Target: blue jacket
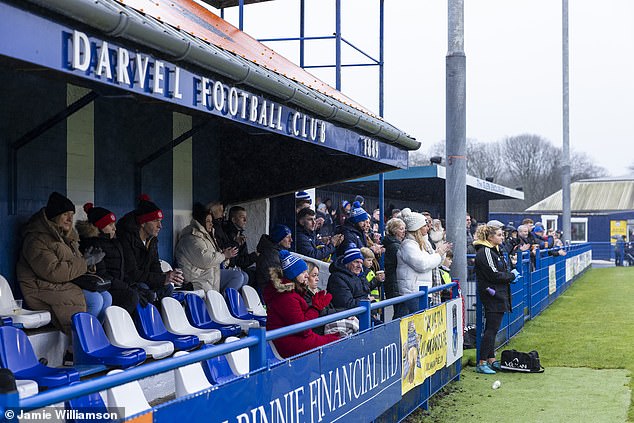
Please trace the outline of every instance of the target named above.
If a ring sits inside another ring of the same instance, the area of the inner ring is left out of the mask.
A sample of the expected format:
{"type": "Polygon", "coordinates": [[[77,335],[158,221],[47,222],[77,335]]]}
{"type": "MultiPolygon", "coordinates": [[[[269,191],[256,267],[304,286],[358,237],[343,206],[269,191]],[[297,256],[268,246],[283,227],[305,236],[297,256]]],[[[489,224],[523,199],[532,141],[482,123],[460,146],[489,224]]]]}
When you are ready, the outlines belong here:
{"type": "Polygon", "coordinates": [[[359,306],[361,300],[367,299],[370,291],[368,286],[360,276],[355,275],[346,268],[339,259],[330,265],[329,270],[331,272],[327,286],[327,291],[333,295],[331,303],[333,307],[341,309],[350,309],[359,306]]]}
{"type": "Polygon", "coordinates": [[[325,245],[322,243],[317,241],[315,233],[306,231],[304,228],[298,228],[295,245],[296,245],[295,251],[300,254],[319,260],[323,260],[335,252],[335,247],[332,245],[325,245]]]}
{"type": "Polygon", "coordinates": [[[337,247],[336,252],[338,257],[343,257],[345,251],[349,246],[350,244],[354,244],[358,248],[367,247],[367,244],[365,236],[356,226],[348,221],[346,223],[338,228],[338,233],[344,234],[344,239],[342,243],[337,247]]]}

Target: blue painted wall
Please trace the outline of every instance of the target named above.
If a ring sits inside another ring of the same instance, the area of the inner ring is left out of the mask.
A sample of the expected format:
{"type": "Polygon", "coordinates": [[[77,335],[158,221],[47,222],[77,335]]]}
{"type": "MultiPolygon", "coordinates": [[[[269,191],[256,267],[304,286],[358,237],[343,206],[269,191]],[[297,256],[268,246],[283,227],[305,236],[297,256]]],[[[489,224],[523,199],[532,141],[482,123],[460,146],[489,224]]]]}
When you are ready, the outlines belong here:
{"type": "Polygon", "coordinates": [[[173,225],[172,201],[173,197],[173,175],[172,152],[167,152],[143,168],[141,191],[137,193],[135,185],[135,163],[145,158],[172,140],[172,112],[161,106],[142,104],[129,100],[100,98],[95,101],[95,204],[111,209],[119,218],[136,207],[138,195],[145,192],[164,212],[163,228],[159,236],[159,255],[166,260],[172,263],[173,225]]]}
{"type": "Polygon", "coordinates": [[[19,150],[18,155],[18,182],[17,214],[9,215],[8,157],[9,145],[17,140],[32,129],[66,107],[66,83],[55,80],[45,79],[27,72],[18,73],[5,69],[0,69],[0,78],[3,82],[3,88],[0,92],[0,145],[2,149],[0,156],[0,233],[0,272],[13,286],[15,279],[15,266],[20,246],[20,230],[29,217],[45,205],[51,191],[66,193],[66,126],[64,122],[58,124],[19,150]]]}

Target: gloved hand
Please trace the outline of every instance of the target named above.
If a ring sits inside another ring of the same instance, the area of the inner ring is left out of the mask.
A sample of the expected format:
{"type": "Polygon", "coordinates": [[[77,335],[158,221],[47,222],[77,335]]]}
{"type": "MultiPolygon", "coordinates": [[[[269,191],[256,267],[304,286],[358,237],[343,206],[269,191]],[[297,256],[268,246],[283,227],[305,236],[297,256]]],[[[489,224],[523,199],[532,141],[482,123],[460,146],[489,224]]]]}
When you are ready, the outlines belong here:
{"type": "Polygon", "coordinates": [[[139,298],[139,304],[143,307],[144,307],[149,303],[153,303],[156,299],[156,294],[153,290],[147,289],[141,287],[137,287],[137,290],[139,298]]]}
{"type": "Polygon", "coordinates": [[[332,299],[332,294],[331,294],[324,290],[325,291],[320,291],[316,293],[313,297],[312,302],[312,306],[319,311],[323,310],[323,309],[329,305],[332,299]]]}
{"type": "Polygon", "coordinates": [[[95,265],[102,261],[106,254],[99,248],[88,247],[84,253],[83,257],[86,261],[87,266],[90,267],[95,265]]]}

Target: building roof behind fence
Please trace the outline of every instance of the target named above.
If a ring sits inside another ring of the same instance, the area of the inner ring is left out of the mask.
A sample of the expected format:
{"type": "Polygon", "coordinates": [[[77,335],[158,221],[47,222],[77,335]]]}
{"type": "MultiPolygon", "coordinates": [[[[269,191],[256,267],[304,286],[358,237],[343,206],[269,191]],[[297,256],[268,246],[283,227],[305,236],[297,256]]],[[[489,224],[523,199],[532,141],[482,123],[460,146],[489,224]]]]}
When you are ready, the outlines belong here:
{"type": "MultiPolygon", "coordinates": [[[[603,178],[591,180],[584,180],[571,184],[571,211],[575,212],[584,211],[622,211],[634,210],[634,177],[627,177],[625,178],[603,178]]],[[[526,209],[527,212],[542,212],[546,211],[559,212],[562,210],[562,195],[561,190],[546,198],[526,209]]]]}

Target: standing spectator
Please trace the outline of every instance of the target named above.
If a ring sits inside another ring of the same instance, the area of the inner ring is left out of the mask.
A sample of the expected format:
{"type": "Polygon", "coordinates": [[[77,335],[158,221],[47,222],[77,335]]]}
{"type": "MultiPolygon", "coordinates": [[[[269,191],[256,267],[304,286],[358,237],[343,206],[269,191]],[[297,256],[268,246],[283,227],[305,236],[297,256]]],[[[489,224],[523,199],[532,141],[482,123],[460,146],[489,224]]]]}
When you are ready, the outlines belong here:
{"type": "MultiPolygon", "coordinates": [[[[313,295],[311,307],[307,304],[303,297],[297,292],[297,288],[304,285],[308,272],[308,268],[305,262],[298,257],[285,250],[281,250],[280,255],[281,268],[271,268],[271,283],[263,290],[267,306],[267,330],[277,329],[317,318],[320,311],[330,304],[332,296],[323,290],[313,295]]],[[[283,337],[273,341],[278,351],[282,357],[287,358],[321,346],[339,339],[339,335],[317,335],[311,328],[301,332],[283,337]]]]}
{"type": "Polygon", "coordinates": [[[105,257],[96,267],[96,273],[103,278],[111,281],[109,292],[112,297],[112,303],[125,309],[131,314],[136,313],[136,306],[139,301],[139,295],[135,288],[128,283],[125,274],[125,265],[123,248],[119,240],[116,236],[116,216],[110,211],[101,207],[96,207],[91,203],[86,203],[83,208],[87,215],[87,221],[77,221],[76,228],[80,237],[80,249],[84,252],[92,247],[100,249],[105,253],[105,257]]]}
{"type": "Polygon", "coordinates": [[[320,203],[317,208],[316,215],[317,220],[321,218],[323,222],[321,226],[316,232],[323,238],[327,237],[331,237],[334,233],[335,228],[334,223],[333,217],[328,211],[327,207],[324,203],[320,203]]]}
{"type": "Polygon", "coordinates": [[[339,208],[336,215],[336,221],[339,226],[343,226],[348,218],[351,210],[352,206],[349,201],[345,200],[343,200],[340,207],[339,208]]]}
{"type": "MultiPolygon", "coordinates": [[[[73,226],[75,206],[69,199],[56,191],[49,196],[48,204],[30,218],[22,232],[23,242],[16,268],[17,278],[27,304],[31,309],[51,311],[53,324],[71,338],[71,316],[78,312],[86,312],[88,299],[81,288],[72,282],[86,273],[104,258],[104,252],[88,251],[82,256],[79,247],[79,237],[73,226]]],[[[72,349],[70,345],[64,356],[64,364],[72,364],[72,349]]],[[[102,312],[95,306],[91,311],[96,316],[102,312]]]]}
{"type": "Polygon", "coordinates": [[[295,197],[296,211],[296,215],[301,210],[304,208],[309,207],[312,205],[312,200],[311,195],[304,191],[298,191],[300,192],[296,192],[295,197]]]}
{"type": "Polygon", "coordinates": [[[325,243],[318,239],[315,230],[315,212],[309,208],[304,208],[298,212],[297,218],[299,227],[298,227],[296,243],[296,253],[318,260],[328,261],[330,257],[343,240],[343,235],[339,234],[329,238],[325,238],[325,243]]]}
{"type": "Polygon", "coordinates": [[[242,278],[238,277],[237,272],[228,272],[221,274],[221,263],[227,262],[237,254],[237,250],[234,246],[221,250],[213,235],[213,218],[210,210],[206,209],[204,205],[196,202],[193,206],[191,223],[181,231],[179,240],[175,249],[175,257],[183,272],[184,280],[191,283],[194,289],[206,291],[213,290],[223,293],[229,287],[239,290],[243,284],[242,278]]]}
{"type": "MultiPolygon", "coordinates": [[[[405,236],[405,224],[400,218],[391,218],[386,224],[386,235],[383,239],[383,244],[385,249],[384,260],[385,278],[384,287],[386,299],[393,298],[399,296],[397,281],[397,253],[401,243],[405,236]]],[[[400,303],[394,305],[394,318],[400,317],[407,314],[403,308],[404,304],[400,303]]]]}
{"type": "Polygon", "coordinates": [[[333,263],[329,266],[330,274],[327,286],[327,291],[333,295],[332,303],[334,307],[342,309],[349,309],[359,306],[361,300],[372,299],[369,294],[370,290],[366,283],[361,279],[361,275],[363,268],[363,257],[359,249],[354,244],[350,244],[343,254],[333,263]]]}
{"type": "Polygon", "coordinates": [[[473,240],[474,242],[473,236],[471,231],[472,219],[471,217],[468,213],[466,216],[466,236],[467,250],[467,254],[475,254],[475,249],[473,245],[473,240]]]}
{"type": "Polygon", "coordinates": [[[284,225],[277,224],[271,229],[270,234],[263,234],[260,239],[256,248],[259,254],[256,260],[256,282],[258,291],[262,293],[264,289],[269,283],[271,278],[270,273],[270,268],[277,268],[281,267],[279,255],[280,251],[290,249],[293,241],[290,228],[284,225]]]}
{"type": "Polygon", "coordinates": [[[350,213],[350,217],[346,221],[346,223],[339,228],[339,233],[343,234],[344,239],[337,249],[337,255],[342,256],[350,244],[354,244],[356,248],[367,247],[366,234],[366,223],[369,223],[369,217],[367,213],[360,205],[361,204],[355,202],[353,207],[350,213]]]}
{"type": "Polygon", "coordinates": [[[429,232],[429,241],[435,249],[436,244],[440,241],[445,240],[445,232],[441,222],[439,219],[432,219],[432,226],[429,232]]]}
{"type": "Polygon", "coordinates": [[[626,240],[624,235],[620,235],[622,236],[617,236],[617,239],[615,245],[615,265],[618,266],[623,266],[624,264],[624,256],[626,240]]]}
{"type": "MultiPolygon", "coordinates": [[[[440,283],[437,267],[441,264],[445,254],[451,248],[451,244],[441,241],[437,245],[436,251],[433,250],[427,238],[428,233],[431,223],[421,214],[413,212],[408,208],[402,210],[401,217],[405,224],[407,233],[399,248],[397,255],[397,282],[400,294],[404,295],[419,292],[419,288],[423,286],[430,288],[434,286],[434,278],[437,277],[436,284],[440,283]]],[[[408,314],[417,312],[419,301],[415,298],[404,303],[408,314]]]]}
{"type": "Polygon", "coordinates": [[[163,214],[160,208],[150,200],[149,196],[143,193],[140,197],[137,207],[118,221],[117,226],[117,231],[123,248],[126,271],[126,278],[131,284],[136,284],[142,306],[149,302],[159,301],[164,297],[171,296],[175,285],[180,286],[183,282],[182,273],[177,269],[167,272],[162,271],[158,253],[158,235],[162,227],[163,214]]]}
{"type": "Polygon", "coordinates": [[[476,251],[476,258],[475,269],[477,277],[477,289],[485,311],[485,328],[482,339],[479,361],[475,372],[494,375],[499,368],[499,363],[495,358],[495,339],[505,312],[511,312],[511,299],[510,284],[520,273],[516,270],[509,271],[501,252],[498,247],[505,239],[501,228],[484,225],[477,230],[475,243],[476,251]]]}
{"type": "Polygon", "coordinates": [[[373,212],[370,221],[370,225],[371,225],[370,229],[371,233],[375,233],[380,234],[380,226],[381,220],[380,209],[376,208],[373,212]]]}

